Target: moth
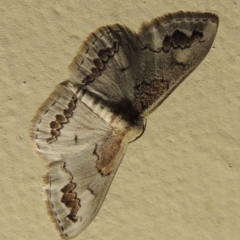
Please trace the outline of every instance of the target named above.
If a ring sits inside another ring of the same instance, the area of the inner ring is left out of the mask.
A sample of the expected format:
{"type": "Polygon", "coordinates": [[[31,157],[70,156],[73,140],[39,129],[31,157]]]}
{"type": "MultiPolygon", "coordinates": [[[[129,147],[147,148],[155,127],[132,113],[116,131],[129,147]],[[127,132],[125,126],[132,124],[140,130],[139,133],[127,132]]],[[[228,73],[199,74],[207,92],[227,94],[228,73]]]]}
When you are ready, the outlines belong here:
{"type": "Polygon", "coordinates": [[[127,149],[128,144],[139,138],[143,133],[146,127],[146,119],[200,63],[204,58],[212,46],[217,30],[219,21],[217,16],[211,13],[181,12],[171,13],[142,24],[137,34],[125,26],[117,24],[100,27],[95,31],[84,41],[69,68],[69,78],[58,85],[48,98],[40,107],[33,118],[30,131],[30,136],[34,151],[49,162],[43,178],[45,185],[44,189],[47,208],[51,218],[63,239],[73,238],[85,229],[91,222],[99,211],[118,168],[127,149]]]}

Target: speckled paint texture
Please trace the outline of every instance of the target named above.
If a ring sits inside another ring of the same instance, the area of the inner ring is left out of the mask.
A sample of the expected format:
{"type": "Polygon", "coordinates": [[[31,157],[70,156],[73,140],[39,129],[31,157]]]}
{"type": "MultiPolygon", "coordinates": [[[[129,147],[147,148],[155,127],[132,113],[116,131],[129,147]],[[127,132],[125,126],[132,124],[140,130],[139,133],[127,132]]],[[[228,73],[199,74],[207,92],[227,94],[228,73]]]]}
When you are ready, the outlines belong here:
{"type": "Polygon", "coordinates": [[[67,79],[67,67],[76,53],[82,41],[94,30],[100,26],[117,22],[136,30],[142,22],[167,13],[180,10],[209,11],[219,15],[220,21],[218,32],[211,50],[203,62],[148,119],[148,125],[144,135],[137,141],[130,145],[99,214],[86,230],[75,239],[93,240],[133,240],[153,240],[157,239],[170,240],[240,240],[240,96],[239,92],[240,86],[240,4],[236,1],[227,0],[222,2],[201,0],[193,1],[165,1],[119,1],[115,0],[79,1],[8,1],[0,0],[0,82],[1,86],[0,131],[1,144],[0,159],[0,190],[1,194],[0,203],[0,239],[13,240],[38,240],[47,239],[56,240],[60,239],[51,222],[43,203],[41,189],[43,184],[41,179],[46,163],[32,152],[28,135],[31,118],[36,110],[52,91],[55,85],[67,79]]]}

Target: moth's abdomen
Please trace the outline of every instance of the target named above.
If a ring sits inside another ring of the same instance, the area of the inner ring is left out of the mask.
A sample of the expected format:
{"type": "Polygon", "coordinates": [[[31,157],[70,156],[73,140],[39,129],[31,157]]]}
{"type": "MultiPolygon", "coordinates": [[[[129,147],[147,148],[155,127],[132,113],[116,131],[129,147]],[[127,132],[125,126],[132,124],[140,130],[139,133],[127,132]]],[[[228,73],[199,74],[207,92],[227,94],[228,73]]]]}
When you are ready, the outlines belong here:
{"type": "Polygon", "coordinates": [[[91,93],[86,90],[82,89],[81,88],[79,92],[77,95],[79,100],[83,103],[90,109],[98,116],[106,122],[110,124],[112,124],[117,117],[117,116],[109,107],[106,103],[105,101],[104,101],[99,97],[91,93]]]}

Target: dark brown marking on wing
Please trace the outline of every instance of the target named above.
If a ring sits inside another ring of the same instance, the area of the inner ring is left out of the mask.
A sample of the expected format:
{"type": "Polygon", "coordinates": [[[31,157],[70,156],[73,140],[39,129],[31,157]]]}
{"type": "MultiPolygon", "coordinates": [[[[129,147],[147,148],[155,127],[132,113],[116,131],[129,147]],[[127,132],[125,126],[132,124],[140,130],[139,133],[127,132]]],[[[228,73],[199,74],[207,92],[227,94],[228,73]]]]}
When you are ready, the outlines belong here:
{"type": "Polygon", "coordinates": [[[92,189],[89,187],[86,189],[89,190],[89,191],[92,195],[96,197],[97,196],[93,189],[92,189]]]}
{"type": "Polygon", "coordinates": [[[147,83],[148,82],[143,82],[135,87],[133,109],[139,114],[140,114],[146,109],[150,106],[162,95],[169,89],[169,82],[163,79],[155,79],[151,81],[147,83]]]}
{"type": "MultiPolygon", "coordinates": [[[[98,53],[98,58],[93,59],[93,64],[95,67],[91,69],[91,74],[87,75],[82,81],[82,83],[86,84],[90,83],[94,81],[96,76],[97,77],[100,76],[102,71],[103,71],[106,69],[106,65],[109,60],[109,58],[113,57],[116,52],[118,52],[119,48],[119,44],[118,41],[114,41],[112,47],[103,49],[100,49],[98,53]]],[[[94,44],[95,42],[91,43],[94,44]]]]}
{"type": "Polygon", "coordinates": [[[74,95],[68,104],[68,108],[63,110],[63,113],[61,114],[56,114],[55,116],[55,120],[51,122],[50,121],[50,125],[51,131],[50,130],[51,137],[46,139],[47,143],[51,144],[52,142],[56,141],[58,136],[60,135],[60,131],[63,127],[64,124],[68,123],[70,117],[72,117],[74,109],[76,108],[77,99],[74,95]]]}
{"type": "Polygon", "coordinates": [[[198,39],[200,42],[203,37],[203,33],[199,31],[194,30],[192,33],[193,34],[189,37],[185,34],[182,32],[178,30],[177,30],[172,34],[174,35],[169,36],[167,35],[164,40],[162,49],[164,52],[168,52],[169,51],[171,47],[176,48],[182,48],[180,49],[188,48],[191,46],[195,39],[198,39]]]}
{"type": "Polygon", "coordinates": [[[171,35],[166,35],[163,41],[162,47],[159,49],[154,49],[148,46],[145,46],[141,49],[143,50],[148,49],[149,51],[156,52],[156,53],[159,52],[164,51],[165,53],[169,52],[171,48],[177,49],[178,48],[183,49],[191,47],[192,43],[197,39],[201,42],[203,37],[203,33],[200,31],[194,30],[189,38],[189,36],[179,30],[175,30],[173,34],[171,35]]]}
{"type": "Polygon", "coordinates": [[[76,134],[74,138],[75,144],[77,144],[78,140],[78,136],[76,134]]]}
{"type": "Polygon", "coordinates": [[[73,179],[73,177],[70,171],[66,169],[66,165],[64,162],[63,170],[67,172],[72,177],[69,183],[66,184],[61,190],[61,191],[63,194],[62,199],[61,197],[61,202],[65,204],[66,206],[66,207],[70,208],[70,212],[67,216],[72,222],[76,222],[78,219],[78,217],[76,215],[78,211],[81,207],[80,200],[81,199],[77,198],[77,193],[72,191],[76,188],[77,184],[72,181],[73,179]]]}

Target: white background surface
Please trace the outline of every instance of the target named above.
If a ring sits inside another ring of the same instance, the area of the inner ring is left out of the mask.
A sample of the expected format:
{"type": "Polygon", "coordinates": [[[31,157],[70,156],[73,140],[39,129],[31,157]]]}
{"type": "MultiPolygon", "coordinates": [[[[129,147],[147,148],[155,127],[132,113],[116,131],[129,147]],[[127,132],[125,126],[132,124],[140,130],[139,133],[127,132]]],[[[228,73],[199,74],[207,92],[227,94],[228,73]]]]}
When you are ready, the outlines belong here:
{"type": "Polygon", "coordinates": [[[219,15],[220,21],[219,29],[212,48],[202,63],[149,118],[146,132],[141,139],[131,144],[114,180],[106,199],[98,215],[89,227],[75,239],[98,240],[121,240],[125,239],[152,240],[158,239],[173,240],[236,240],[240,239],[240,116],[240,39],[240,9],[238,1],[208,1],[204,0],[190,1],[161,1],[157,0],[141,1],[94,0],[74,1],[8,1],[0,0],[0,84],[1,89],[0,128],[1,147],[0,156],[0,227],[0,239],[15,240],[24,240],[60,239],[51,223],[43,204],[41,191],[42,185],[41,177],[46,163],[33,153],[29,142],[28,131],[33,114],[53,90],[54,86],[67,78],[67,67],[76,53],[81,42],[94,30],[100,26],[117,22],[136,30],[142,22],[169,12],[181,10],[210,11],[219,15]]]}

